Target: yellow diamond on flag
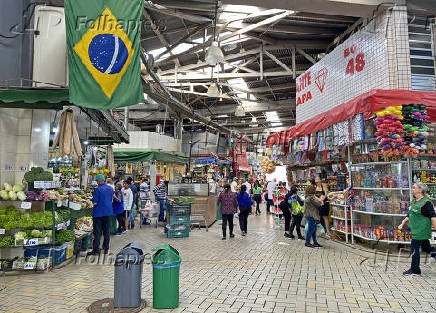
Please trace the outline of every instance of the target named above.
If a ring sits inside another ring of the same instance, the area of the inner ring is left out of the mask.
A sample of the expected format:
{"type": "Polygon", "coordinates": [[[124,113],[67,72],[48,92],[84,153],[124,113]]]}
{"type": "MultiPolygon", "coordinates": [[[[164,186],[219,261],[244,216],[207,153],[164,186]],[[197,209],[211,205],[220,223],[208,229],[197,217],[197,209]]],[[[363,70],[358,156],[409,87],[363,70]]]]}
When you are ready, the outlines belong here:
{"type": "Polygon", "coordinates": [[[134,53],[131,42],[121,25],[112,13],[110,9],[106,8],[96,21],[92,25],[88,31],[83,36],[79,42],[74,46],[74,50],[108,98],[110,99],[112,96],[132,60],[134,53]]]}

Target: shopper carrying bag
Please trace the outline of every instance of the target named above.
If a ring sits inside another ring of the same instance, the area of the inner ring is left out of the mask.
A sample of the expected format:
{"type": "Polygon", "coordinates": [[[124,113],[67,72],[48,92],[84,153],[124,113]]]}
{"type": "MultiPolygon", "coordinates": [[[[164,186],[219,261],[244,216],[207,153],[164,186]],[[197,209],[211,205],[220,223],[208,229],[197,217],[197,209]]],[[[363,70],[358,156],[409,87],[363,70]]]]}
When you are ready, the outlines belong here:
{"type": "Polygon", "coordinates": [[[239,207],[239,219],[241,231],[242,236],[245,236],[247,233],[247,229],[248,215],[250,214],[251,206],[253,205],[253,201],[249,195],[246,191],[246,187],[247,186],[243,185],[241,186],[241,190],[237,195],[237,199],[239,207]]]}

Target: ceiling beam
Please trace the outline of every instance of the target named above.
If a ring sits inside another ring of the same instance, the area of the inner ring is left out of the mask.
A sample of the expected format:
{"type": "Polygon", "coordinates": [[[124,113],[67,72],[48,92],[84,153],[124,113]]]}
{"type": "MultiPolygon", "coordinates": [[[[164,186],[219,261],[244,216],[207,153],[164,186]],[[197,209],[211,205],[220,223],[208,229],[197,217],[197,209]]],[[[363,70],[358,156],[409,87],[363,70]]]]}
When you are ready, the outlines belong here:
{"type": "MultiPolygon", "coordinates": [[[[149,12],[145,9],[144,8],[143,13],[144,17],[150,22],[151,27],[161,43],[165,46],[171,55],[173,55],[171,51],[170,46],[168,42],[165,38],[161,33],[158,28],[155,24],[152,17],[150,16],[149,12]]],[[[178,58],[175,58],[175,62],[179,67],[180,63],[178,59],[178,58]]]]}
{"type": "Polygon", "coordinates": [[[193,1],[189,1],[183,0],[185,1],[169,0],[154,0],[153,2],[157,4],[161,5],[167,8],[174,9],[182,9],[186,10],[186,9],[199,11],[210,12],[214,13],[215,11],[215,3],[209,3],[193,1]]]}
{"type": "Polygon", "coordinates": [[[187,39],[210,26],[210,23],[205,23],[200,25],[199,25],[191,32],[190,32],[172,44],[164,51],[155,58],[157,60],[161,57],[167,53],[171,52],[172,50],[187,39]]]}
{"type": "MultiPolygon", "coordinates": [[[[338,34],[338,29],[331,28],[330,29],[326,23],[326,27],[303,26],[289,25],[285,25],[263,26],[257,27],[251,30],[253,32],[262,32],[288,34],[300,34],[309,35],[313,34],[320,35],[331,35],[333,36],[338,34]]],[[[230,29],[243,29],[248,27],[254,24],[246,23],[241,23],[237,24],[231,24],[227,27],[230,29]]]]}
{"type": "Polygon", "coordinates": [[[163,14],[177,17],[186,20],[198,23],[211,22],[213,22],[211,18],[200,15],[190,14],[182,12],[179,10],[166,8],[166,7],[152,3],[149,1],[145,1],[144,5],[146,9],[149,9],[163,14]]]}
{"type": "Polygon", "coordinates": [[[264,53],[276,63],[288,72],[293,75],[294,75],[294,71],[293,71],[285,64],[278,59],[272,54],[269,52],[265,50],[264,53]]]}
{"type": "Polygon", "coordinates": [[[302,55],[309,61],[313,64],[317,63],[316,62],[316,60],[311,56],[301,49],[299,48],[297,48],[296,51],[300,54],[302,55]]]}
{"type": "Polygon", "coordinates": [[[249,24],[236,31],[235,31],[230,34],[224,35],[219,37],[218,41],[223,41],[230,38],[249,32],[259,27],[266,25],[271,24],[280,20],[293,13],[293,11],[286,11],[282,13],[263,20],[257,23],[253,24],[249,24]]]}
{"type": "MultiPolygon", "coordinates": [[[[245,113],[255,113],[273,111],[291,111],[295,109],[295,98],[294,100],[278,101],[274,103],[265,103],[259,102],[251,104],[245,104],[243,105],[245,113]]],[[[212,111],[212,115],[234,114],[237,105],[220,105],[216,106],[210,108],[210,112],[208,109],[201,109],[194,111],[198,114],[204,116],[210,116],[212,111]]]]}

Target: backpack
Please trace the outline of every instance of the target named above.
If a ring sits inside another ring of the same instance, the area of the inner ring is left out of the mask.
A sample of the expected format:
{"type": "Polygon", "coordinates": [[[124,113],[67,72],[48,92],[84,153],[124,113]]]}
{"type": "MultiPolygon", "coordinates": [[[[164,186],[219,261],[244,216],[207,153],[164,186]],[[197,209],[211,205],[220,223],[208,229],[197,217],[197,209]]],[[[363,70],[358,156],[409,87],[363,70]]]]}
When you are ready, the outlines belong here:
{"type": "Polygon", "coordinates": [[[304,211],[304,206],[300,205],[301,204],[297,201],[293,201],[292,203],[292,207],[294,214],[299,216],[302,215],[303,215],[304,211]]]}

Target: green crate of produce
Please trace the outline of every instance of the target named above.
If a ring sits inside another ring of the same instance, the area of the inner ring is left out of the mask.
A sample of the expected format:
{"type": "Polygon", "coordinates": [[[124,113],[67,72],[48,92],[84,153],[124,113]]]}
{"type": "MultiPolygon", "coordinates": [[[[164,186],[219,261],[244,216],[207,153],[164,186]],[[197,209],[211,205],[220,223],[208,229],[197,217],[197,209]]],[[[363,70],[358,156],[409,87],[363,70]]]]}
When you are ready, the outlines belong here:
{"type": "Polygon", "coordinates": [[[189,225],[190,223],[190,215],[169,215],[169,224],[172,225],[184,225],[182,224],[189,225]]]}
{"type": "Polygon", "coordinates": [[[190,230],[190,226],[188,225],[182,225],[185,227],[180,227],[168,228],[167,234],[167,238],[182,238],[189,237],[190,230]]]}

